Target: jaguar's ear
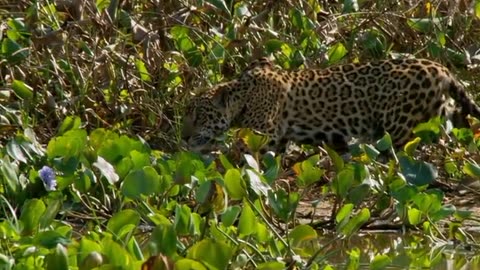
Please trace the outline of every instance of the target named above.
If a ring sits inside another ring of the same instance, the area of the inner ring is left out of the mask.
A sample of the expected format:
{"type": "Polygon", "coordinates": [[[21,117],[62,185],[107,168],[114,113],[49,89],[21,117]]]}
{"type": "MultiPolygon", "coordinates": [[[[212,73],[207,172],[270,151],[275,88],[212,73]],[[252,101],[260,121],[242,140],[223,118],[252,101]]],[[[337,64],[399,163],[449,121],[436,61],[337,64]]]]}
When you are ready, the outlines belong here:
{"type": "Polygon", "coordinates": [[[226,108],[228,104],[228,97],[230,89],[228,87],[222,86],[223,87],[219,87],[215,93],[212,98],[213,104],[221,108],[226,108]]]}

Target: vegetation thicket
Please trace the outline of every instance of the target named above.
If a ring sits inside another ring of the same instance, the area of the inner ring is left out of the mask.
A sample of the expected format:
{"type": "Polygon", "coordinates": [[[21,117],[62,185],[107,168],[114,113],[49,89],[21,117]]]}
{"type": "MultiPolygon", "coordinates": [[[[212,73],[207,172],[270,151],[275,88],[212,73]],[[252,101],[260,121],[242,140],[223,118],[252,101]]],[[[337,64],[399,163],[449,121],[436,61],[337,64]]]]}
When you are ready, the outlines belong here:
{"type": "MultiPolygon", "coordinates": [[[[415,128],[416,138],[395,152],[388,134],[374,144],[358,144],[351,149],[351,159],[345,160],[328,148],[285,167],[289,155],[260,155],[259,150],[266,139],[247,130],[232,131],[222,143],[232,146],[239,140],[249,147],[251,154],[239,154],[234,147],[228,155],[203,156],[184,150],[180,139],[181,121],[186,100],[197,90],[234,78],[253,60],[262,56],[271,56],[276,64],[286,69],[319,68],[344,63],[403,57],[428,58],[447,65],[474,97],[480,88],[480,0],[440,1],[398,1],[366,0],[323,1],[307,0],[242,1],[222,0],[64,0],[14,1],[0,0],[1,31],[0,52],[0,269],[118,269],[257,269],[307,268],[311,269],[409,267],[435,267],[443,263],[442,258],[453,260],[457,268],[479,261],[478,246],[472,233],[478,226],[478,190],[474,187],[480,176],[478,120],[471,119],[472,128],[454,128],[446,136],[443,119],[433,119],[415,128]],[[358,234],[374,229],[415,232],[403,238],[376,244],[374,237],[362,240],[359,246],[350,245],[358,234]],[[391,152],[389,160],[378,161],[381,151],[391,152]]],[[[311,146],[301,146],[299,151],[306,156],[313,152],[311,146]]]]}

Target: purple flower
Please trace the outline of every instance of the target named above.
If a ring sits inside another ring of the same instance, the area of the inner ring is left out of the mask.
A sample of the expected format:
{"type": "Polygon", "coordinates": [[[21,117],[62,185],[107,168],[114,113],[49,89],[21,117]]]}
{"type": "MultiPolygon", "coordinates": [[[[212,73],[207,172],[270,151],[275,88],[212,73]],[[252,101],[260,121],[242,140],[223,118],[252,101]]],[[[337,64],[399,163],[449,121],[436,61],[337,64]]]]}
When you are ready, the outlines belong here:
{"type": "Polygon", "coordinates": [[[53,169],[47,166],[43,166],[42,169],[39,170],[39,175],[43,182],[46,190],[48,191],[52,191],[56,189],[55,188],[57,184],[55,177],[55,173],[53,169]]]}

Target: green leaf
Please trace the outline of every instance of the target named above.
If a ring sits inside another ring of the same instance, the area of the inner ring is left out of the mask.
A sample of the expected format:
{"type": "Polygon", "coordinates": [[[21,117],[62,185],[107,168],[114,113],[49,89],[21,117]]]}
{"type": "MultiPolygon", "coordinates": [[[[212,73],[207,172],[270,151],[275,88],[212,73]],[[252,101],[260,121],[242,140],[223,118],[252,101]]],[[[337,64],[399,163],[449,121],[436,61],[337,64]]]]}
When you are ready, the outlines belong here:
{"type": "Polygon", "coordinates": [[[174,224],[175,230],[178,235],[189,235],[190,231],[191,210],[187,205],[183,205],[177,204],[175,207],[175,217],[174,224]]]}
{"type": "Polygon", "coordinates": [[[338,212],[335,219],[337,223],[340,223],[349,218],[351,213],[352,213],[354,206],[354,205],[350,203],[342,206],[342,207],[338,212]]]}
{"type": "Polygon", "coordinates": [[[414,225],[414,226],[420,224],[423,220],[421,211],[415,208],[409,208],[407,212],[409,224],[414,225]]]}
{"type": "Polygon", "coordinates": [[[44,231],[40,232],[34,236],[34,244],[39,245],[49,249],[53,248],[59,244],[66,245],[70,244],[70,239],[67,238],[60,233],[56,231],[48,230],[50,231],[44,231]]]}
{"type": "Polygon", "coordinates": [[[9,38],[3,38],[1,46],[1,54],[6,58],[9,63],[13,64],[17,64],[29,56],[28,50],[25,50],[23,47],[13,40],[9,38]]]}
{"type": "Polygon", "coordinates": [[[298,225],[292,230],[291,231],[289,235],[289,240],[292,246],[294,247],[298,247],[302,246],[306,242],[311,241],[317,239],[318,236],[316,232],[311,226],[307,225],[298,225]]]}
{"type": "Polygon", "coordinates": [[[293,168],[295,172],[297,175],[299,182],[298,184],[302,187],[304,187],[312,184],[320,180],[323,175],[324,175],[325,171],[317,167],[316,164],[318,160],[318,156],[314,156],[300,163],[295,164],[294,168],[293,168]]]}
{"type": "Polygon", "coordinates": [[[255,232],[255,225],[257,221],[254,213],[251,208],[249,204],[245,202],[240,216],[238,227],[238,232],[239,232],[241,236],[247,236],[255,232]]]}
{"type": "Polygon", "coordinates": [[[235,205],[227,208],[225,212],[222,214],[221,219],[221,220],[225,227],[227,227],[232,226],[238,217],[243,208],[239,207],[241,206],[235,205]]]}
{"type": "Polygon", "coordinates": [[[393,144],[392,145],[392,140],[390,134],[386,133],[381,139],[376,142],[376,148],[380,151],[386,151],[391,149],[393,144]]]}
{"type": "Polygon", "coordinates": [[[17,190],[20,186],[20,184],[16,169],[13,162],[12,163],[7,155],[0,160],[0,171],[3,176],[3,179],[5,179],[9,189],[15,194],[16,194],[17,190]]]}
{"type": "Polygon", "coordinates": [[[50,160],[51,159],[58,157],[66,158],[67,159],[71,157],[77,157],[83,152],[86,147],[87,143],[87,134],[85,130],[81,129],[76,129],[74,130],[70,130],[61,136],[55,138],[49,141],[47,148],[47,154],[50,160]]]}
{"type": "Polygon", "coordinates": [[[370,263],[370,269],[373,270],[383,269],[387,267],[390,263],[391,265],[392,260],[388,255],[380,254],[381,255],[376,255],[370,263]]]}
{"type": "Polygon", "coordinates": [[[328,59],[328,64],[331,65],[336,63],[340,61],[347,53],[347,51],[344,45],[340,42],[334,45],[327,51],[328,59]]]}
{"type": "Polygon", "coordinates": [[[190,30],[188,27],[181,25],[174,25],[170,30],[170,34],[172,35],[172,39],[174,40],[178,40],[181,38],[188,37],[190,30]]]}
{"type": "Polygon", "coordinates": [[[140,217],[139,213],[135,211],[130,209],[126,209],[116,213],[108,221],[107,226],[107,230],[114,235],[119,238],[120,238],[129,233],[138,226],[140,221],[140,217]]]}
{"type": "Polygon", "coordinates": [[[463,167],[463,172],[472,177],[479,178],[480,178],[480,167],[478,164],[467,161],[463,167]]]}
{"type": "Polygon", "coordinates": [[[352,188],[348,193],[347,197],[349,202],[351,202],[356,205],[358,205],[366,198],[370,195],[370,186],[367,184],[362,184],[352,188]]]}
{"type": "Polygon", "coordinates": [[[151,254],[157,254],[161,253],[167,256],[173,256],[176,254],[177,244],[178,244],[177,237],[174,226],[170,224],[162,224],[157,226],[156,226],[150,238],[150,242],[149,246],[151,249],[151,254]]]}
{"type": "Polygon", "coordinates": [[[398,158],[400,164],[401,172],[407,181],[412,184],[419,186],[430,184],[438,177],[438,172],[436,168],[432,164],[422,161],[418,161],[408,156],[404,155],[399,155],[398,158]]]}
{"type": "Polygon", "coordinates": [[[288,192],[282,189],[274,191],[270,191],[268,195],[268,201],[275,214],[281,218],[282,220],[286,222],[290,220],[295,212],[299,202],[299,194],[296,192],[288,192]]]}
{"type": "Polygon", "coordinates": [[[227,269],[227,265],[228,266],[233,254],[234,248],[224,243],[220,242],[215,242],[211,239],[204,239],[190,247],[187,252],[187,258],[193,259],[201,262],[205,265],[210,269],[227,269]]]}
{"type": "Polygon", "coordinates": [[[259,270],[273,270],[286,269],[286,266],[284,262],[275,261],[272,261],[268,262],[264,262],[257,265],[256,269],[259,270]]]}
{"type": "Polygon", "coordinates": [[[349,236],[351,235],[360,229],[362,225],[366,223],[369,219],[370,217],[370,213],[369,209],[365,208],[363,208],[360,212],[352,217],[341,229],[342,234],[349,236]]]}
{"type": "Polygon", "coordinates": [[[421,141],[421,138],[419,137],[414,138],[416,139],[409,141],[406,145],[405,143],[404,149],[405,153],[409,156],[413,156],[414,153],[421,141]]]}
{"type": "Polygon", "coordinates": [[[207,270],[207,268],[201,263],[197,261],[191,259],[187,259],[183,258],[184,259],[180,259],[177,261],[175,263],[174,269],[181,269],[200,270],[207,270]]]}
{"type": "Polygon", "coordinates": [[[352,167],[347,167],[343,169],[336,175],[331,183],[331,186],[334,193],[338,196],[343,199],[346,198],[350,188],[353,186],[354,180],[354,171],[350,168],[352,167]]]}
{"type": "Polygon", "coordinates": [[[474,5],[474,13],[478,20],[479,18],[480,20],[480,1],[476,0],[478,1],[474,1],[476,2],[474,5]]]}
{"type": "Polygon", "coordinates": [[[50,254],[46,256],[46,269],[49,270],[63,270],[63,269],[67,270],[69,269],[67,249],[62,245],[58,243],[54,251],[50,254]]]}
{"type": "Polygon", "coordinates": [[[40,220],[46,209],[45,205],[42,200],[36,199],[30,199],[32,200],[27,200],[23,206],[21,214],[20,219],[23,225],[23,229],[22,234],[27,235],[31,234],[38,229],[40,220]]]}
{"type": "Polygon", "coordinates": [[[60,126],[58,133],[58,135],[62,135],[65,133],[70,130],[79,129],[81,126],[81,120],[79,117],[75,116],[68,116],[67,115],[60,126]]]}
{"type": "Polygon", "coordinates": [[[136,59],[135,60],[135,65],[140,75],[141,80],[147,82],[152,82],[151,77],[146,67],[144,62],[140,59],[138,58],[136,59]]]}
{"type": "Polygon", "coordinates": [[[83,264],[87,263],[85,261],[89,255],[89,254],[94,252],[99,253],[103,250],[100,244],[95,241],[91,240],[86,237],[82,237],[79,241],[78,251],[76,255],[77,257],[77,262],[81,262],[83,264]]]}
{"type": "Polygon", "coordinates": [[[423,142],[428,143],[435,141],[438,137],[442,128],[442,119],[439,117],[434,117],[427,122],[418,124],[413,130],[413,133],[417,136],[421,138],[423,142]]]}
{"type": "Polygon", "coordinates": [[[121,187],[122,194],[127,197],[134,199],[139,199],[143,195],[147,196],[159,191],[160,183],[160,177],[154,168],[150,166],[146,166],[139,170],[134,170],[129,173],[125,178],[121,187]]]}
{"type": "Polygon", "coordinates": [[[108,261],[110,265],[117,266],[112,268],[116,269],[120,268],[123,269],[131,269],[132,258],[129,252],[122,246],[115,241],[108,237],[104,237],[101,242],[102,248],[102,252],[106,257],[106,261],[108,261]]]}
{"type": "Polygon", "coordinates": [[[338,172],[342,170],[344,166],[344,161],[342,157],[335,151],[326,145],[323,146],[327,152],[333,163],[335,167],[335,170],[338,172]]]}
{"type": "Polygon", "coordinates": [[[281,50],[283,45],[286,43],[282,41],[277,39],[269,39],[265,44],[265,49],[267,54],[271,54],[273,53],[281,50]]]}
{"type": "Polygon", "coordinates": [[[228,169],[224,177],[224,179],[225,187],[229,195],[232,199],[238,200],[243,198],[243,197],[247,195],[246,184],[244,180],[241,176],[240,170],[236,169],[228,169]]]}
{"type": "Polygon", "coordinates": [[[31,100],[33,97],[33,88],[25,83],[25,82],[18,80],[13,80],[11,86],[14,92],[20,99],[27,100],[31,100]]]}

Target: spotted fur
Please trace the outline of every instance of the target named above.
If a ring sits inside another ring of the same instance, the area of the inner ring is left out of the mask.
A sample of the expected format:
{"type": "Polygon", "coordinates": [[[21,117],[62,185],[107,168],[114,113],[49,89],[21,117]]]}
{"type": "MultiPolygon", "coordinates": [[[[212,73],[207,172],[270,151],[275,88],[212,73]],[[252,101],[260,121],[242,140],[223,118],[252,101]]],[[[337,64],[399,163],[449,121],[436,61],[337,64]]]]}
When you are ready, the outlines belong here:
{"type": "Polygon", "coordinates": [[[480,119],[480,109],[465,92],[464,88],[443,65],[429,60],[419,59],[388,60],[358,64],[349,64],[323,69],[308,69],[292,71],[279,69],[263,58],[252,63],[237,79],[217,85],[205,93],[195,96],[188,105],[184,121],[184,136],[193,150],[200,150],[209,147],[213,139],[232,127],[250,128],[271,138],[269,146],[281,152],[288,141],[304,144],[321,145],[325,143],[336,150],[345,151],[351,138],[356,138],[366,141],[371,141],[389,132],[396,146],[402,146],[412,137],[412,129],[418,124],[438,115],[449,117],[454,114],[459,114],[464,121],[468,114],[480,119]],[[455,108],[450,107],[452,98],[455,102],[455,108]]]}

